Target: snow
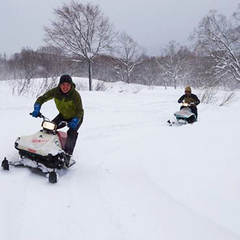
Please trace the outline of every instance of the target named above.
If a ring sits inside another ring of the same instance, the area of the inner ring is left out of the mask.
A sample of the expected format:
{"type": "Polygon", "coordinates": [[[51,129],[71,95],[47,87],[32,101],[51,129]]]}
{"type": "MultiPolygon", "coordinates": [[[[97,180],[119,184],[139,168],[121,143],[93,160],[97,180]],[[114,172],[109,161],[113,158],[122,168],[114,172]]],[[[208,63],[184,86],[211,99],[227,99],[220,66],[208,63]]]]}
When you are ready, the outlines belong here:
{"type": "MultiPolygon", "coordinates": [[[[240,139],[239,106],[240,91],[235,93],[235,100],[228,107],[220,107],[219,103],[226,92],[220,91],[217,95],[217,101],[211,104],[199,104],[199,121],[191,125],[175,126],[169,127],[166,122],[169,118],[174,119],[173,113],[179,109],[177,99],[183,94],[183,89],[165,89],[161,87],[146,87],[138,85],[118,83],[111,84],[106,92],[80,91],[85,109],[84,122],[79,131],[79,137],[74,155],[77,163],[62,176],[56,184],[49,183],[47,178],[25,168],[11,168],[9,172],[0,171],[1,200],[0,209],[0,237],[5,240],[40,240],[44,239],[59,240],[179,240],[240,240],[240,152],[239,147],[240,139]]],[[[29,114],[32,110],[35,97],[12,96],[7,82],[0,82],[1,146],[0,159],[6,157],[10,160],[18,159],[18,154],[13,145],[18,136],[32,134],[40,129],[41,120],[32,118],[29,114]]],[[[42,106],[42,112],[51,119],[57,114],[53,100],[42,106]]],[[[194,93],[200,94],[199,89],[194,89],[194,93]]],[[[77,82],[82,79],[73,79],[77,82]]]]}

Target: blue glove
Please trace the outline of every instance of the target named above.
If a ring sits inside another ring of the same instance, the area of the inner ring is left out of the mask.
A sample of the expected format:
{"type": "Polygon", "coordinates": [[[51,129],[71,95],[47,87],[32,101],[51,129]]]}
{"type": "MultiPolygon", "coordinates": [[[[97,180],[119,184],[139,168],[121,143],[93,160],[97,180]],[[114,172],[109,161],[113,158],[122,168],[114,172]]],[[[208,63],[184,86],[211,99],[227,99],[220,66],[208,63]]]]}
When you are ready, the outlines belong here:
{"type": "Polygon", "coordinates": [[[74,129],[76,128],[79,122],[79,119],[76,117],[72,118],[72,120],[68,123],[68,127],[74,129]]]}
{"type": "Polygon", "coordinates": [[[32,112],[32,116],[36,118],[37,118],[40,112],[41,106],[40,104],[36,103],[34,105],[34,111],[32,112]]]}

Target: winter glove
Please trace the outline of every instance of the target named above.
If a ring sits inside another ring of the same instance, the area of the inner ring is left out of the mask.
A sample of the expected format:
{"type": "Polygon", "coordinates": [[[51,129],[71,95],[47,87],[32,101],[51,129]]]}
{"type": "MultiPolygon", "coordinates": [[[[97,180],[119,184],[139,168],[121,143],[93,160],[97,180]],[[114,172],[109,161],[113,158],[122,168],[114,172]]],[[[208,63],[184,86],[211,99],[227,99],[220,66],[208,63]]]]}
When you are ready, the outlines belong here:
{"type": "Polygon", "coordinates": [[[36,118],[37,118],[40,112],[41,106],[40,104],[36,103],[34,105],[34,110],[31,115],[36,118]]]}
{"type": "Polygon", "coordinates": [[[72,118],[72,120],[68,123],[68,127],[74,129],[76,128],[79,122],[79,119],[76,117],[72,118]]]}

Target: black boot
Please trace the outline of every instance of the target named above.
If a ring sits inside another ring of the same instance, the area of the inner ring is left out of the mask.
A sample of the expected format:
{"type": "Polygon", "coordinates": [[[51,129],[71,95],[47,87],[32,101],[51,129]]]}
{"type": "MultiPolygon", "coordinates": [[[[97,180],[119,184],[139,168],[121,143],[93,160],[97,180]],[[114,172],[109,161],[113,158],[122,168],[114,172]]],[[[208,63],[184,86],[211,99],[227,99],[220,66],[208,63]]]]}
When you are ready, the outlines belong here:
{"type": "Polygon", "coordinates": [[[69,155],[71,154],[65,153],[65,159],[64,163],[65,161],[65,166],[68,167],[69,167],[71,158],[73,156],[69,155]]]}

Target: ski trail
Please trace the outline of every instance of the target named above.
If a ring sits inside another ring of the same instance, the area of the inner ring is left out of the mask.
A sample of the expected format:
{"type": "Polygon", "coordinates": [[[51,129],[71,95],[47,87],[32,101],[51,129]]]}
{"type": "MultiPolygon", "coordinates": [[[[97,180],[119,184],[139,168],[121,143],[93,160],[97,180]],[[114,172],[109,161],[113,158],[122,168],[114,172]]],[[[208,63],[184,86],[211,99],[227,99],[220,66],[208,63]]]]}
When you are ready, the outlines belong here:
{"type": "MultiPolygon", "coordinates": [[[[86,116],[80,130],[74,157],[77,163],[55,184],[48,183],[48,179],[23,168],[14,168],[8,172],[0,171],[0,179],[2,192],[0,209],[1,227],[1,238],[5,240],[40,240],[44,239],[61,240],[141,240],[152,239],[190,240],[195,239],[239,240],[239,190],[238,157],[239,127],[237,115],[239,104],[229,108],[210,107],[203,104],[199,105],[199,120],[196,124],[170,128],[166,122],[180,106],[176,102],[180,90],[165,91],[160,87],[155,90],[136,94],[104,92],[82,92],[86,116]],[[194,136],[194,142],[187,139],[194,136]]],[[[2,157],[16,151],[13,146],[17,136],[32,134],[40,129],[41,120],[28,117],[35,99],[27,99],[20,97],[13,99],[6,94],[3,99],[5,103],[0,110],[3,136],[0,141],[2,157]],[[5,126],[11,126],[11,131],[5,129],[5,126]],[[16,115],[20,118],[16,125],[16,115]]],[[[56,110],[54,104],[42,108],[46,116],[51,118],[55,116],[56,110]]]]}
{"type": "Polygon", "coordinates": [[[151,233],[151,240],[157,240],[162,238],[167,239],[194,239],[195,232],[199,232],[199,239],[215,239],[216,231],[220,232],[222,237],[218,240],[232,239],[236,240],[240,237],[229,230],[224,228],[212,221],[182,204],[178,200],[174,199],[161,189],[149,176],[146,172],[141,162],[136,163],[132,157],[128,156],[128,161],[118,158],[112,159],[105,157],[105,163],[102,163],[100,172],[101,180],[100,184],[102,193],[103,194],[112,219],[124,238],[123,239],[135,240],[142,239],[148,239],[148,233],[151,233]],[[178,226],[178,238],[176,238],[176,232],[172,231],[171,225],[178,226]]]}
{"type": "MultiPolygon", "coordinates": [[[[100,191],[112,222],[115,226],[123,239],[135,240],[140,239],[147,239],[150,232],[153,240],[157,240],[161,238],[167,239],[194,239],[194,233],[199,232],[198,239],[215,239],[216,232],[221,233],[221,240],[230,239],[240,239],[237,235],[230,230],[222,227],[217,223],[185,206],[181,202],[167,194],[164,190],[151,179],[146,171],[144,162],[148,162],[148,156],[154,156],[158,162],[162,162],[167,156],[162,153],[161,149],[163,145],[171,146],[171,137],[168,137],[165,142],[163,132],[168,128],[168,134],[174,138],[176,130],[181,137],[183,132],[194,130],[192,125],[186,125],[176,129],[172,129],[165,123],[164,127],[161,121],[165,120],[163,115],[158,122],[159,115],[148,110],[148,114],[143,118],[139,118],[130,114],[131,121],[124,124],[113,122],[110,125],[105,122],[90,129],[86,124],[87,131],[82,136],[83,149],[94,140],[93,152],[87,156],[88,160],[94,159],[97,163],[99,167],[99,171],[95,173],[99,175],[100,191]],[[172,231],[172,225],[178,226],[178,233],[176,238],[176,232],[172,231]],[[151,144],[153,136],[155,141],[151,144]]],[[[174,152],[180,152],[184,144],[179,144],[178,148],[174,149],[174,152]]],[[[173,145],[176,146],[178,139],[176,138],[173,145]]],[[[159,166],[156,162],[153,166],[159,166]]],[[[122,121],[125,119],[119,117],[122,121]]]]}
{"type": "Polygon", "coordinates": [[[104,206],[105,206],[104,199],[101,192],[99,188],[98,170],[98,166],[90,166],[82,161],[80,166],[78,159],[74,170],[66,176],[62,183],[67,191],[61,196],[63,204],[61,204],[62,208],[61,210],[62,214],[61,218],[65,220],[65,235],[69,233],[68,239],[81,239],[88,240],[95,239],[96,234],[100,239],[113,240],[122,240],[122,238],[116,234],[116,230],[114,225],[112,223],[107,210],[104,206]]]}
{"type": "Polygon", "coordinates": [[[19,237],[15,236],[11,239],[33,239],[37,240],[46,239],[51,239],[68,240],[72,239],[71,235],[71,231],[69,231],[68,226],[69,223],[65,213],[65,209],[67,208],[69,201],[68,197],[69,195],[67,186],[63,186],[59,180],[59,185],[49,183],[47,178],[43,176],[32,172],[27,169],[17,169],[23,171],[29,171],[28,178],[24,180],[28,183],[27,187],[24,192],[25,194],[24,201],[20,201],[19,205],[16,206],[15,212],[21,212],[21,216],[17,219],[15,224],[21,228],[17,233],[19,237]],[[41,191],[36,191],[36,189],[41,189],[41,191]]]}
{"type": "Polygon", "coordinates": [[[21,239],[19,237],[23,230],[24,221],[22,217],[24,213],[25,209],[26,197],[26,189],[27,191],[29,181],[28,180],[30,176],[29,172],[18,172],[17,169],[13,169],[9,168],[13,175],[7,171],[7,172],[4,171],[1,175],[1,180],[3,180],[2,177],[4,177],[4,181],[8,181],[7,189],[2,189],[5,194],[1,194],[1,216],[4,216],[4,225],[6,226],[1,226],[2,229],[1,234],[7,237],[3,239],[21,239]]]}

